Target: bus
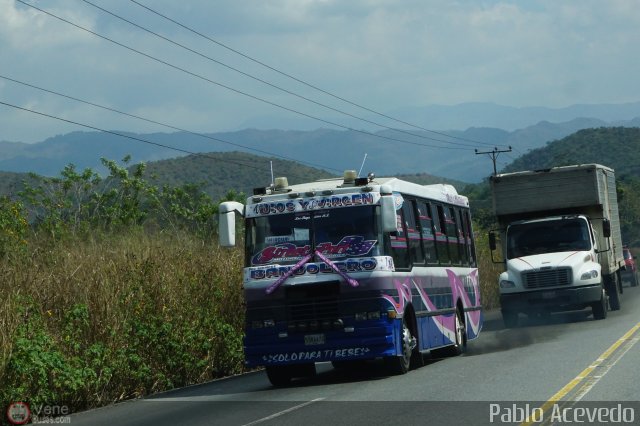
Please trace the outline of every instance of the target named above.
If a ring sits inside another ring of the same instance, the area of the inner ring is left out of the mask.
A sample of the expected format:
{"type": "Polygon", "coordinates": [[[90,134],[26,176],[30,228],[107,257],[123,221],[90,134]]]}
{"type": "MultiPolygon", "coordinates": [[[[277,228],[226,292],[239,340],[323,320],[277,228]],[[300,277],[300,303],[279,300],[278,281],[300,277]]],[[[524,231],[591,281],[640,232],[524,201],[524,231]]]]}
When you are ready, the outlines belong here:
{"type": "Polygon", "coordinates": [[[395,178],[357,177],[355,171],[346,171],[343,178],[326,179],[289,186],[287,178],[278,178],[268,187],[255,189],[245,204],[229,201],[219,205],[220,246],[235,246],[236,213],[244,217],[245,258],[243,284],[246,307],[244,350],[246,367],[264,367],[273,386],[286,386],[293,378],[314,375],[316,362],[331,362],[337,369],[361,360],[384,359],[380,363],[396,375],[423,364],[424,354],[456,355],[465,351],[468,340],[477,338],[482,327],[482,315],[477,264],[468,199],[447,184],[421,185],[395,178]]]}

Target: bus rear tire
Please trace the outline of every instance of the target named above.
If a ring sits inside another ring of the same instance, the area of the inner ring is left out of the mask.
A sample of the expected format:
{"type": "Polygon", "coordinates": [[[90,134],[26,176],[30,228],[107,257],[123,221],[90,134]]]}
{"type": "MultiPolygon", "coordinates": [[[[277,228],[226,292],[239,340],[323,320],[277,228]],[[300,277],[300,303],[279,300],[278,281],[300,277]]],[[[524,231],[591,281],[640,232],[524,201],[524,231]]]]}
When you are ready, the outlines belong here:
{"type": "Polygon", "coordinates": [[[432,353],[436,358],[458,356],[466,352],[467,344],[466,326],[461,311],[458,307],[455,314],[454,333],[454,344],[449,346],[432,350],[432,353]]]}
{"type": "Polygon", "coordinates": [[[454,356],[460,355],[466,352],[467,342],[466,327],[465,322],[463,319],[463,313],[457,307],[455,317],[455,344],[451,348],[451,354],[454,356]]]}

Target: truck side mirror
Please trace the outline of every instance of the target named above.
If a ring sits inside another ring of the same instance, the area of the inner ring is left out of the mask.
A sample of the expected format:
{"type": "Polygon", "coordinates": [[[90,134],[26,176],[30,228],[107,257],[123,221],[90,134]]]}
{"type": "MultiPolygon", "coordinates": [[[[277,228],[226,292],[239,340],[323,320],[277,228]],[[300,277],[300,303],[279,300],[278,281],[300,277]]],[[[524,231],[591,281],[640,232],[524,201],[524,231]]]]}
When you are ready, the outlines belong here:
{"type": "Polygon", "coordinates": [[[609,238],[611,235],[611,225],[609,220],[607,219],[603,219],[603,223],[602,225],[603,231],[603,235],[605,238],[609,238]]]}
{"type": "Polygon", "coordinates": [[[496,240],[496,236],[494,232],[492,231],[488,233],[489,242],[489,246],[491,251],[492,251],[496,250],[497,246],[496,240]]]}
{"type": "Polygon", "coordinates": [[[382,232],[397,232],[397,222],[395,201],[393,195],[383,195],[381,198],[381,205],[382,227],[382,232]]]}

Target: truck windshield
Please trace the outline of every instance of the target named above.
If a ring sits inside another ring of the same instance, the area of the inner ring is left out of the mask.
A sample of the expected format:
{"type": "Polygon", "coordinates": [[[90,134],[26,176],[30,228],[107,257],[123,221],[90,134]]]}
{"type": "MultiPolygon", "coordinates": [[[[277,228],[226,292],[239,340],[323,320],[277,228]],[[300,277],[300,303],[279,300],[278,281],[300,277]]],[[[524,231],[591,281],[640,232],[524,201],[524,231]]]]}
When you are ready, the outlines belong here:
{"type": "Polygon", "coordinates": [[[277,264],[281,265],[294,264],[310,253],[318,251],[331,260],[341,260],[352,257],[375,256],[380,254],[376,205],[356,207],[331,209],[309,212],[265,216],[248,219],[246,239],[246,262],[248,266],[277,264]]]}
{"type": "Polygon", "coordinates": [[[591,249],[588,224],[584,219],[575,218],[535,222],[510,225],[508,229],[507,242],[507,258],[513,258],[546,253],[570,251],[585,251],[591,249]]]}

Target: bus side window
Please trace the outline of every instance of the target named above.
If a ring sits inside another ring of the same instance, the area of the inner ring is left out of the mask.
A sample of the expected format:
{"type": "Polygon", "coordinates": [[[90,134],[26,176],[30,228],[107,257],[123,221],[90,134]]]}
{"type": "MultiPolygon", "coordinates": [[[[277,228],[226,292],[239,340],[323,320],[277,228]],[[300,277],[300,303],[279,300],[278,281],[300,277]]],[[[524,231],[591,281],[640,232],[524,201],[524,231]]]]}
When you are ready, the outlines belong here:
{"type": "Polygon", "coordinates": [[[436,209],[433,210],[434,216],[435,233],[436,239],[436,243],[438,258],[440,264],[450,264],[450,260],[448,248],[448,242],[446,232],[446,227],[444,215],[444,209],[442,205],[436,205],[436,209]]]}
{"type": "Polygon", "coordinates": [[[449,252],[452,264],[460,264],[460,252],[459,237],[458,228],[456,224],[456,220],[455,212],[453,207],[447,207],[445,211],[446,233],[449,246],[449,252]]]}
{"type": "Polygon", "coordinates": [[[405,200],[403,207],[403,212],[407,234],[408,246],[410,258],[412,264],[424,264],[424,257],[421,245],[421,239],[416,220],[416,200],[405,200]]]}
{"type": "Polygon", "coordinates": [[[470,214],[467,209],[465,212],[465,225],[469,239],[468,247],[470,259],[470,266],[475,267],[476,265],[475,241],[473,233],[472,224],[470,214]]]}
{"type": "Polygon", "coordinates": [[[460,250],[461,258],[461,262],[463,266],[468,266],[469,262],[469,257],[468,240],[469,240],[464,221],[463,211],[460,208],[456,209],[456,213],[458,233],[458,239],[460,250]]]}
{"type": "MultiPolygon", "coordinates": [[[[401,269],[406,269],[410,267],[407,236],[404,220],[404,208],[396,210],[397,229],[395,235],[392,234],[388,237],[390,238],[391,254],[393,258],[395,267],[401,269]]],[[[407,201],[405,200],[404,204],[406,205],[407,201]]]]}
{"type": "Polygon", "coordinates": [[[434,225],[434,221],[432,215],[432,205],[421,200],[418,204],[418,216],[422,241],[424,252],[425,260],[427,264],[438,264],[438,258],[436,249],[436,245],[434,225]]]}

